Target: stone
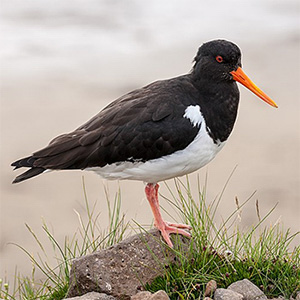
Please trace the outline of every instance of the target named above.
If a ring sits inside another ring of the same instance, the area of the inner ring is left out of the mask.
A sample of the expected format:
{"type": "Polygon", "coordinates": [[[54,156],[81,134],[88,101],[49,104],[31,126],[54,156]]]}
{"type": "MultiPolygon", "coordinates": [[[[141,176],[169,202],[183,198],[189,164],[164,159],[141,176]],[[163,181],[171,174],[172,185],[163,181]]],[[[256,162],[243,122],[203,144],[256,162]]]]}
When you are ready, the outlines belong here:
{"type": "Polygon", "coordinates": [[[238,281],[231,284],[228,288],[228,290],[231,290],[236,292],[244,296],[244,300],[266,300],[267,298],[265,294],[255,285],[250,281],[248,279],[244,279],[239,281],[238,281]]]}
{"type": "Polygon", "coordinates": [[[132,300],[168,300],[170,299],[165,291],[161,290],[153,294],[147,291],[140,292],[130,298],[132,300]]]}
{"type": "Polygon", "coordinates": [[[142,291],[144,292],[140,292],[135,295],[131,296],[131,298],[129,299],[134,300],[150,300],[152,295],[151,292],[147,291],[142,291]]]}
{"type": "Polygon", "coordinates": [[[74,297],[65,299],[66,300],[116,300],[116,298],[112,296],[106,295],[108,294],[93,292],[91,292],[84,295],[80,296],[78,296],[74,297]]]}
{"type": "Polygon", "coordinates": [[[150,300],[170,300],[170,299],[166,292],[162,290],[158,291],[151,296],[150,300]]]}
{"type": "Polygon", "coordinates": [[[217,282],[215,280],[211,280],[207,283],[206,288],[204,293],[204,297],[211,297],[214,293],[217,288],[217,282]]]}
{"type": "Polygon", "coordinates": [[[214,300],[243,300],[243,296],[240,294],[234,291],[222,288],[217,288],[214,294],[214,300]]]}
{"type": "MultiPolygon", "coordinates": [[[[108,294],[120,299],[125,300],[138,293],[139,289],[143,284],[150,283],[156,277],[164,274],[164,269],[167,265],[179,262],[180,260],[176,253],[180,251],[173,251],[162,241],[160,233],[156,228],[152,230],[135,235],[115,245],[108,248],[74,260],[70,272],[70,284],[68,297],[80,296],[91,291],[108,294]]],[[[170,235],[174,244],[174,248],[181,251],[187,256],[190,245],[190,239],[179,235],[170,235]]]]}

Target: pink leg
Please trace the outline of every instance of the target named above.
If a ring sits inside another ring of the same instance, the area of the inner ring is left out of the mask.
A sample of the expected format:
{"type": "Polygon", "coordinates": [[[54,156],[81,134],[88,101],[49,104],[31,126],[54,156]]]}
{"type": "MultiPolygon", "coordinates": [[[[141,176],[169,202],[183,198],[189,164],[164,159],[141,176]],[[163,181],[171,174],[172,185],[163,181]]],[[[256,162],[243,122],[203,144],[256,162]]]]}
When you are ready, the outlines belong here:
{"type": "Polygon", "coordinates": [[[168,245],[173,249],[173,245],[171,241],[169,236],[171,233],[180,234],[189,237],[192,235],[183,229],[187,229],[190,230],[191,226],[183,224],[177,224],[173,223],[165,222],[162,218],[160,211],[158,199],[158,191],[159,185],[157,184],[148,183],[145,188],[145,192],[153,213],[154,217],[154,223],[155,227],[159,229],[164,239],[168,245]]]}

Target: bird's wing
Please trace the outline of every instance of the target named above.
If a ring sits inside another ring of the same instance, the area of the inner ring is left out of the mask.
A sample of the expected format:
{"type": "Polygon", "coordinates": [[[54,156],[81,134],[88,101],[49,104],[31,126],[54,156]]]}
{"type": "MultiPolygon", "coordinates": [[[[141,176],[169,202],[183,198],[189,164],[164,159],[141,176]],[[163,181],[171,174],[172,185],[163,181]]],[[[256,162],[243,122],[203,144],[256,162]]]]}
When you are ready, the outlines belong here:
{"type": "Polygon", "coordinates": [[[32,167],[41,167],[47,169],[84,169],[88,167],[94,167],[124,161],[145,161],[164,156],[185,148],[196,136],[201,125],[193,126],[189,119],[183,117],[186,108],[194,97],[186,93],[186,84],[170,84],[170,81],[160,81],[125,95],[110,104],[89,121],[72,132],[58,137],[51,141],[47,147],[33,154],[34,162],[32,167]]]}

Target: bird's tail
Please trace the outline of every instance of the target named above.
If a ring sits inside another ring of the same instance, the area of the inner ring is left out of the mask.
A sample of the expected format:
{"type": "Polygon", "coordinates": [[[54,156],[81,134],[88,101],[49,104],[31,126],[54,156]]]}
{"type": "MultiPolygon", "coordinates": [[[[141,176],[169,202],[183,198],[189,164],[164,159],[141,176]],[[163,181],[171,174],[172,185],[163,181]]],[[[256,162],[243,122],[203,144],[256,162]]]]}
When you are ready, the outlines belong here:
{"type": "Polygon", "coordinates": [[[10,165],[15,167],[14,170],[23,167],[30,167],[30,169],[16,177],[13,181],[12,183],[17,183],[21,182],[30,178],[38,175],[46,171],[46,169],[41,167],[34,167],[33,164],[35,160],[35,158],[31,156],[18,160],[10,165]]]}

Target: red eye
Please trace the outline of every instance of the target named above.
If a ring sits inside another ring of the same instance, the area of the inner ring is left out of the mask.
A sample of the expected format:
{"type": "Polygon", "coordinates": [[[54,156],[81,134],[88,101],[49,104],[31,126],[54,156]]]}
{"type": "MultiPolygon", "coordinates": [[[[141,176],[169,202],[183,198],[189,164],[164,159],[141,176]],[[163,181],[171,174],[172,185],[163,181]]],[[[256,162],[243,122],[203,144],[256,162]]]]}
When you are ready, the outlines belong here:
{"type": "Polygon", "coordinates": [[[223,57],[218,55],[217,57],[216,55],[216,61],[220,63],[223,62],[223,57]]]}

